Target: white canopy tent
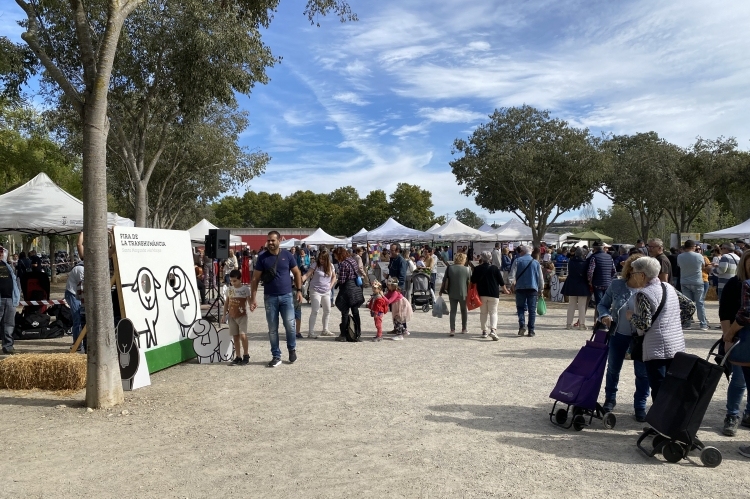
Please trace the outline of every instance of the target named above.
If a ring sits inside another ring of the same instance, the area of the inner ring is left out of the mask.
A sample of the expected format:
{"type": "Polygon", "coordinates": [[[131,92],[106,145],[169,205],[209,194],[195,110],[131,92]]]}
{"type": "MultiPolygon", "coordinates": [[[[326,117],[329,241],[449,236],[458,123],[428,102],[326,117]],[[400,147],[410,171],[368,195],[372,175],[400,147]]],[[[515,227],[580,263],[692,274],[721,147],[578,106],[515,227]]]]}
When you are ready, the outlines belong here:
{"type": "Polygon", "coordinates": [[[302,239],[299,243],[304,243],[307,245],[347,245],[348,243],[346,239],[342,239],[331,236],[321,229],[323,228],[318,228],[314,233],[302,239]]]}
{"type": "MultiPolygon", "coordinates": [[[[532,233],[530,228],[517,219],[512,219],[496,229],[489,232],[496,235],[498,241],[532,241],[532,233]]],[[[547,233],[542,238],[543,241],[553,244],[559,244],[559,237],[557,234],[547,233]]]]}
{"type": "MultiPolygon", "coordinates": [[[[83,203],[57,185],[44,173],[40,173],[28,182],[17,188],[0,196],[0,233],[16,233],[42,235],[69,235],[78,233],[83,230],[83,203]]],[[[115,225],[126,226],[134,226],[133,221],[113,213],[108,213],[107,223],[110,228],[115,225]]]]}
{"type": "MultiPolygon", "coordinates": [[[[216,226],[204,219],[203,219],[188,230],[192,242],[198,244],[202,244],[205,242],[205,238],[209,233],[209,229],[219,229],[216,226]]],[[[232,235],[230,233],[230,246],[245,245],[240,236],[232,235]]]]}
{"type": "Polygon", "coordinates": [[[745,238],[750,238],[750,218],[742,223],[732,227],[708,233],[703,234],[704,239],[745,238]]]}
{"type": "Polygon", "coordinates": [[[433,236],[429,233],[406,227],[390,217],[384,224],[377,228],[364,234],[356,235],[352,237],[352,242],[357,243],[366,243],[370,241],[395,242],[422,241],[433,241],[433,236]]]}
{"type": "Polygon", "coordinates": [[[497,241],[497,235],[480,231],[464,224],[455,217],[438,228],[431,231],[434,241],[497,241]]]}
{"type": "Polygon", "coordinates": [[[294,247],[300,244],[301,240],[294,238],[293,238],[286,240],[282,241],[279,245],[279,247],[287,249],[290,248],[294,247]]]}
{"type": "Polygon", "coordinates": [[[489,232],[494,229],[493,228],[493,227],[485,223],[476,230],[478,230],[484,232],[489,232]]]}
{"type": "Polygon", "coordinates": [[[425,232],[432,233],[441,227],[441,225],[437,223],[436,222],[433,226],[426,230],[428,231],[425,232]]]}

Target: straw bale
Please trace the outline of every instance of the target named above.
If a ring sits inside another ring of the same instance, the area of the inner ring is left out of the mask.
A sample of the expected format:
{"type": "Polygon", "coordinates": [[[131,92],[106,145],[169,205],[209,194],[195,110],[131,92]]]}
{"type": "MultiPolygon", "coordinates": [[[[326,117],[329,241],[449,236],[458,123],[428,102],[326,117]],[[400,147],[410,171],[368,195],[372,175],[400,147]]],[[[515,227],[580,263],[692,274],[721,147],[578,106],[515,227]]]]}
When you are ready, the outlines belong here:
{"type": "Polygon", "coordinates": [[[69,390],[80,390],[86,387],[87,361],[86,355],[63,353],[54,354],[20,354],[8,357],[0,362],[0,388],[16,390],[22,390],[37,389],[54,391],[69,390]]]}

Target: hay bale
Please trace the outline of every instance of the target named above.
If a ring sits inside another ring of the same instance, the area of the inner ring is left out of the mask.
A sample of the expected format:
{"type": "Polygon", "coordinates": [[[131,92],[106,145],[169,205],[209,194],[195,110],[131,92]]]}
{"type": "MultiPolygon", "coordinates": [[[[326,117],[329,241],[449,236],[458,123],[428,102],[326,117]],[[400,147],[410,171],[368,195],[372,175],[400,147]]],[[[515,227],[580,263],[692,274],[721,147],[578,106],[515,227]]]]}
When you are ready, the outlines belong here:
{"type": "Polygon", "coordinates": [[[87,361],[86,355],[59,353],[57,354],[20,354],[8,357],[0,362],[0,388],[15,390],[22,390],[37,389],[54,391],[69,390],[80,390],[86,387],[87,361]]]}

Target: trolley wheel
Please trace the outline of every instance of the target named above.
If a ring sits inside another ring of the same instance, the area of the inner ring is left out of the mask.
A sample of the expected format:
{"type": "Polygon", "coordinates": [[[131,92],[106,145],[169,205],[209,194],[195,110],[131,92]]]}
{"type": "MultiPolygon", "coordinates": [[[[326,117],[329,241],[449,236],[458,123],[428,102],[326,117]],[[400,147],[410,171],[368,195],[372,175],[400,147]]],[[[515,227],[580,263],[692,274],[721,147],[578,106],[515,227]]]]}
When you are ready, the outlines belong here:
{"type": "Polygon", "coordinates": [[[656,449],[666,441],[668,441],[669,440],[665,437],[661,435],[656,435],[653,439],[652,444],[654,449],[656,449]]]}
{"type": "Polygon", "coordinates": [[[573,421],[573,428],[577,431],[581,431],[586,425],[586,421],[584,416],[579,414],[579,415],[574,416],[573,421]]]}
{"type": "Polygon", "coordinates": [[[415,311],[416,311],[416,307],[417,309],[416,305],[413,304],[412,306],[412,310],[415,311]]]}
{"type": "Polygon", "coordinates": [[[663,448],[662,453],[664,457],[668,462],[675,463],[679,462],[684,456],[684,452],[683,448],[679,443],[675,442],[668,442],[663,448]]]}
{"type": "Polygon", "coordinates": [[[555,416],[555,420],[557,424],[562,425],[567,421],[568,415],[568,411],[565,409],[561,408],[556,411],[555,416]]]}
{"type": "Polygon", "coordinates": [[[616,417],[614,413],[610,412],[609,412],[605,414],[604,414],[602,418],[603,425],[605,429],[610,430],[614,428],[616,424],[616,417]]]}
{"type": "Polygon", "coordinates": [[[573,406],[573,415],[577,415],[585,413],[584,412],[584,410],[582,408],[573,406]]]}
{"type": "Polygon", "coordinates": [[[717,466],[721,464],[723,458],[721,453],[718,449],[714,447],[708,446],[703,449],[700,454],[700,459],[704,466],[712,468],[717,466]]]}
{"type": "Polygon", "coordinates": [[[422,311],[426,313],[427,312],[431,309],[430,308],[429,304],[424,304],[422,307],[422,311]]]}

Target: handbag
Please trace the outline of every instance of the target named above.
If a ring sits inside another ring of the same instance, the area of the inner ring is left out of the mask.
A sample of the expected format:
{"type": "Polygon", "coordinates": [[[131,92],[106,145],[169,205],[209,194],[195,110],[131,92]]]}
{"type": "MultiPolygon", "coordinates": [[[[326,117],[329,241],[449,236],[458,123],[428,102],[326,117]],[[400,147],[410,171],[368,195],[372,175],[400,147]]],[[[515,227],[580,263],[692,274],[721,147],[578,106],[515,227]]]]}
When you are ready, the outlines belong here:
{"type": "Polygon", "coordinates": [[[467,300],[467,306],[468,310],[473,310],[480,307],[482,303],[478,293],[476,284],[472,283],[468,291],[467,300]]]}
{"type": "Polygon", "coordinates": [[[361,277],[362,276],[357,276],[355,280],[356,284],[361,287],[363,285],[363,281],[361,277]]]}
{"type": "Polygon", "coordinates": [[[630,353],[631,360],[643,362],[643,345],[646,334],[651,328],[660,314],[665,304],[667,297],[667,292],[666,285],[662,282],[663,295],[660,303],[652,317],[651,327],[645,331],[643,335],[633,334],[631,338],[630,353]]]}
{"type": "Polygon", "coordinates": [[[545,300],[543,296],[539,296],[537,303],[537,315],[541,316],[546,315],[547,311],[546,301],[545,300]]]}
{"type": "Polygon", "coordinates": [[[263,270],[261,276],[261,280],[264,285],[270,284],[276,277],[276,272],[278,261],[281,251],[280,251],[275,260],[272,268],[263,270]]]}

